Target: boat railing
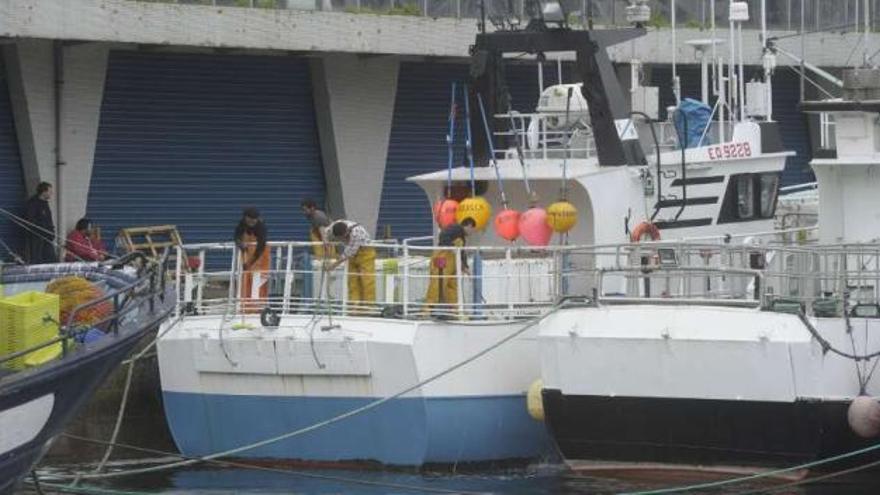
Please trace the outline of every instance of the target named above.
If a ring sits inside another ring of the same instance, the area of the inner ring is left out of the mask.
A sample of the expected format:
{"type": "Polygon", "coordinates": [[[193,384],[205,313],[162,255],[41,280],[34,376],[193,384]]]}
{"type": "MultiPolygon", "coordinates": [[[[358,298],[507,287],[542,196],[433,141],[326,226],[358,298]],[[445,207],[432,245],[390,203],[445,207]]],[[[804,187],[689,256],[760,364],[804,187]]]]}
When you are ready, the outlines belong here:
{"type": "MultiPolygon", "coordinates": [[[[571,116],[566,124],[565,113],[553,112],[523,113],[512,112],[505,114],[497,114],[496,118],[508,124],[508,130],[495,132],[496,135],[506,139],[508,146],[498,148],[495,153],[495,159],[516,159],[521,150],[524,159],[584,159],[596,156],[596,147],[591,127],[581,119],[571,116]]],[[[649,123],[633,119],[645,156],[655,156],[658,145],[662,153],[679,149],[680,141],[674,123],[668,120],[649,123]],[[658,140],[655,145],[649,126],[653,126],[658,140]]],[[[732,128],[727,129],[723,140],[720,135],[720,127],[713,121],[707,128],[700,142],[700,147],[712,146],[732,139],[732,128]]]]}
{"type": "MultiPolygon", "coordinates": [[[[94,270],[109,269],[117,270],[127,266],[136,266],[138,271],[135,279],[109,291],[100,297],[92,299],[76,306],[69,312],[66,321],[55,322],[59,327],[59,336],[22,350],[0,356],[0,366],[61,342],[62,358],[70,351],[72,341],[84,332],[92,328],[100,328],[115,335],[119,333],[120,326],[126,319],[144,312],[153,312],[158,304],[165,304],[167,294],[167,285],[168,250],[160,259],[156,261],[149,260],[141,253],[136,252],[97,264],[94,270]],[[81,314],[99,309],[106,315],[98,319],[90,318],[87,327],[79,324],[81,314]]],[[[42,270],[46,268],[39,266],[34,269],[42,270]]],[[[45,316],[52,322],[51,316],[45,316]]]]}
{"type": "Polygon", "coordinates": [[[624,301],[638,299],[715,300],[727,304],[759,304],[770,309],[794,301],[810,312],[847,292],[854,303],[866,304],[880,301],[880,245],[815,246],[802,243],[788,232],[770,232],[748,236],[713,237],[697,240],[583,246],[561,245],[537,248],[525,246],[472,246],[456,248],[416,245],[430,238],[393,243],[374,243],[377,256],[372,272],[351,273],[346,263],[331,271],[326,270],[327,262],[314,252],[321,244],[306,242],[270,242],[271,268],[259,275],[268,282],[266,292],[242,294],[243,272],[237,247],[233,243],[188,245],[180,248],[199,253],[200,260],[222,253],[226,260],[223,266],[202,263],[197,271],[190,272],[177,265],[178,312],[188,314],[235,314],[258,313],[267,307],[280,314],[321,314],[375,316],[414,319],[436,317],[500,320],[535,316],[565,297],[582,297],[624,301]],[[376,289],[367,301],[349,288],[360,283],[365,276],[376,289]],[[447,259],[456,265],[441,272],[435,264],[440,249],[452,253],[447,259]],[[428,298],[432,283],[436,292],[428,298]]]}
{"type": "Polygon", "coordinates": [[[509,147],[496,150],[496,159],[516,159],[520,149],[525,159],[551,159],[555,158],[584,159],[597,155],[591,127],[580,119],[572,116],[567,123],[565,113],[544,112],[530,113],[511,112],[507,114],[497,114],[495,118],[509,124],[507,131],[497,131],[496,135],[507,139],[509,147]]]}

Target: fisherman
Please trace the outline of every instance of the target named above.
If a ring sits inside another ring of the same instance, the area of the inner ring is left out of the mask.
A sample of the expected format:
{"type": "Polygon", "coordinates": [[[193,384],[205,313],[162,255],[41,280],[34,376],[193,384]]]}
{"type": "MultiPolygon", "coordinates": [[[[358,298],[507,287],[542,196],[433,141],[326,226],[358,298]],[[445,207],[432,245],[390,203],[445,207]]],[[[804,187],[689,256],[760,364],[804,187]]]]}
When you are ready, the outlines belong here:
{"type": "Polygon", "coordinates": [[[323,211],[319,209],[316,201],[310,198],[301,201],[301,208],[310,224],[310,241],[314,243],[323,243],[313,245],[313,253],[315,257],[319,259],[335,257],[335,246],[326,243],[323,235],[324,231],[331,223],[328,215],[323,211]]]}
{"type": "Polygon", "coordinates": [[[103,261],[106,257],[106,249],[102,242],[96,236],[96,230],[90,219],[86,218],[82,218],[76,222],[75,229],[68,234],[65,245],[67,252],[65,256],[65,261],[103,261]]]}
{"type": "Polygon", "coordinates": [[[58,261],[55,246],[56,242],[55,235],[55,228],[52,213],[48,202],[52,196],[52,185],[47,182],[39,182],[35,194],[27,200],[25,207],[25,220],[29,223],[25,227],[25,261],[31,264],[54,263],[58,261]]]}
{"type": "MultiPolygon", "coordinates": [[[[354,304],[361,303],[368,305],[375,304],[375,262],[376,254],[375,249],[367,244],[371,241],[371,237],[366,229],[358,223],[347,220],[336,220],[325,231],[325,239],[343,243],[343,250],[340,257],[336,261],[329,264],[328,270],[332,272],[344,262],[348,260],[348,271],[347,278],[349,302],[354,304]]],[[[362,313],[364,311],[354,311],[362,313]]]]}
{"type": "Polygon", "coordinates": [[[242,313],[258,313],[261,309],[258,303],[248,303],[247,300],[266,301],[268,297],[268,278],[270,266],[270,251],[267,245],[267,229],[265,224],[256,208],[244,208],[242,217],[235,230],[234,240],[241,253],[242,273],[240,280],[241,297],[244,301],[242,305],[242,313]]]}
{"type": "Polygon", "coordinates": [[[458,305],[458,286],[456,268],[456,253],[461,252],[460,263],[462,273],[469,275],[470,274],[465,253],[455,248],[461,248],[465,246],[467,237],[476,230],[476,221],[470,217],[466,217],[459,223],[454,223],[444,228],[440,233],[438,239],[438,248],[448,248],[435,250],[430,259],[430,280],[425,299],[426,305],[442,304],[451,310],[451,305],[458,305]]]}

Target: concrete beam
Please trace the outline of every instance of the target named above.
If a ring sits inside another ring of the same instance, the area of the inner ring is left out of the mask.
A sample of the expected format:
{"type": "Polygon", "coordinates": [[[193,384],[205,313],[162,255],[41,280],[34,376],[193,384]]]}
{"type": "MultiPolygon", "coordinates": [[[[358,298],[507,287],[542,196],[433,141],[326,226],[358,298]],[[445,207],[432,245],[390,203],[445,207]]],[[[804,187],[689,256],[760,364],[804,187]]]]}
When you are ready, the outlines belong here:
{"type": "MultiPolygon", "coordinates": [[[[124,0],[0,0],[0,36],[15,38],[36,38],[150,44],[154,45],[242,49],[410,55],[466,58],[477,31],[476,19],[461,19],[293,10],[223,7],[124,0]]],[[[861,62],[861,55],[851,56],[852,48],[862,42],[860,33],[813,33],[806,37],[806,48],[809,61],[822,67],[843,67],[861,62]]],[[[651,30],[646,36],[611,49],[612,62],[627,62],[634,56],[649,64],[669,64],[672,58],[671,29],[651,30]]],[[[679,63],[696,63],[693,49],[685,44],[687,40],[710,37],[709,31],[696,29],[679,29],[676,51],[679,63]]],[[[744,62],[750,65],[760,65],[761,49],[758,30],[744,30],[744,62]]],[[[779,40],[779,46],[799,54],[800,40],[796,36],[779,40]]],[[[870,33],[868,46],[880,46],[880,34],[870,33]]],[[[728,40],[727,30],[718,29],[716,37],[728,40]]],[[[790,59],[779,57],[779,64],[791,65],[790,59]]],[[[792,32],[772,31],[771,35],[788,35],[792,32]]]]}
{"type": "Polygon", "coordinates": [[[410,54],[417,55],[464,55],[474,36],[476,20],[471,19],[438,19],[416,16],[395,16],[330,12],[224,7],[114,0],[0,0],[0,36],[211,47],[333,52],[410,54]]]}
{"type": "Polygon", "coordinates": [[[318,128],[328,194],[328,208],[333,217],[344,217],[358,222],[374,233],[378,216],[393,115],[399,68],[399,60],[391,57],[359,57],[352,55],[332,55],[313,60],[311,66],[318,128]]]}

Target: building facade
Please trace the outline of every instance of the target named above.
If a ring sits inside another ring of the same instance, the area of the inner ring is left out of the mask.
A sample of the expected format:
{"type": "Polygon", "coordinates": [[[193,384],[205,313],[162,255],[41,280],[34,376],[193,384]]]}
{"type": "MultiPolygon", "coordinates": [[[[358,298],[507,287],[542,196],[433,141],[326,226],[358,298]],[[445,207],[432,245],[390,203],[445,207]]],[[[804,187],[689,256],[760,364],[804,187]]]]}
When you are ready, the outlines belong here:
{"type": "MultiPolygon", "coordinates": [[[[333,216],[355,219],[379,236],[402,238],[432,233],[430,205],[418,187],[405,181],[408,176],[447,167],[446,135],[451,83],[468,79],[468,47],[477,31],[475,19],[176,4],[119,0],[0,0],[0,35],[3,41],[0,87],[0,207],[17,214],[39,180],[56,184],[55,214],[59,233],[66,233],[82,215],[94,219],[109,240],[124,226],[176,224],[186,242],[228,241],[243,207],[255,206],[264,213],[272,239],[306,239],[308,229],[297,205],[306,196],[323,203],[333,216]]],[[[774,86],[775,116],[780,121],[785,146],[798,152],[788,165],[783,180],[789,184],[811,180],[807,123],[797,110],[800,79],[780,62],[774,86]]],[[[669,29],[659,28],[630,45],[615,48],[612,55],[628,85],[627,64],[634,55],[646,64],[649,83],[661,87],[661,109],[672,102],[669,29]]],[[[514,107],[528,113],[537,102],[539,87],[536,64],[526,60],[511,64],[507,75],[514,107]]],[[[858,33],[811,36],[808,43],[824,67],[842,67],[858,33]]],[[[683,44],[676,51],[685,96],[699,97],[699,70],[692,50],[683,44]]],[[[22,229],[5,217],[0,218],[0,236],[13,250],[21,247],[22,229]]],[[[744,48],[750,74],[759,70],[760,48],[755,31],[744,48]]],[[[545,63],[544,84],[557,83],[556,62],[545,63]]],[[[701,29],[682,29],[679,41],[708,36],[701,29]]],[[[563,61],[563,80],[570,70],[563,61]]]]}

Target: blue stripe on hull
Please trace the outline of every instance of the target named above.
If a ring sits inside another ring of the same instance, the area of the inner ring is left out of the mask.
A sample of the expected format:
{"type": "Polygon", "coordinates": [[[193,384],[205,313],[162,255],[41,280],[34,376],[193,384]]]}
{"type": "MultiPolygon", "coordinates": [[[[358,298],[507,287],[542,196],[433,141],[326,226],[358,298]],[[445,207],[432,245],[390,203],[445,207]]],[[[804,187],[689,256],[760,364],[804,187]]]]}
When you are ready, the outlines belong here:
{"type": "MultiPolygon", "coordinates": [[[[551,453],[551,441],[543,425],[528,417],[524,396],[495,396],[489,397],[431,398],[406,398],[393,400],[367,412],[305,434],[243,453],[235,457],[338,461],[369,460],[391,465],[419,465],[427,463],[473,462],[537,457],[551,453]]],[[[167,419],[174,439],[182,453],[191,456],[202,456],[257,442],[311,425],[372,402],[372,398],[295,397],[249,396],[183,393],[165,391],[163,395],[167,419]]]]}

